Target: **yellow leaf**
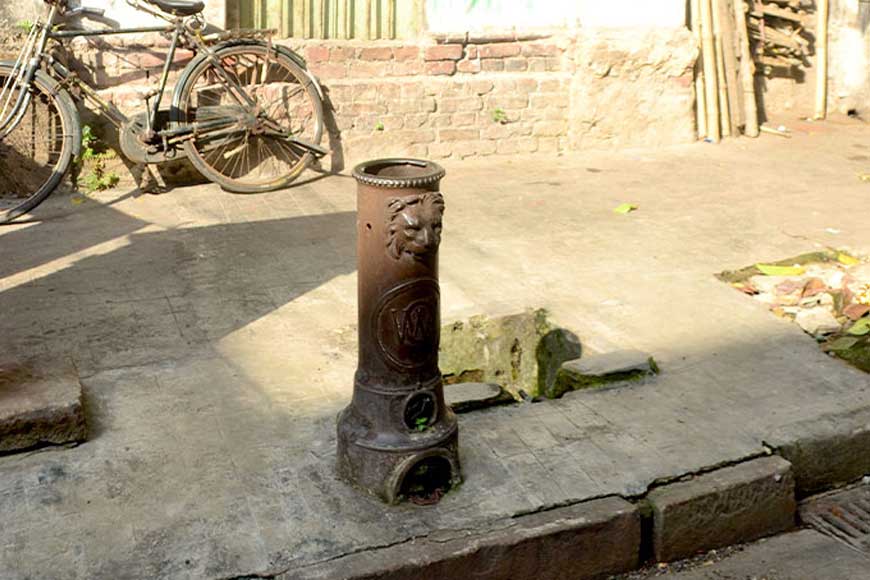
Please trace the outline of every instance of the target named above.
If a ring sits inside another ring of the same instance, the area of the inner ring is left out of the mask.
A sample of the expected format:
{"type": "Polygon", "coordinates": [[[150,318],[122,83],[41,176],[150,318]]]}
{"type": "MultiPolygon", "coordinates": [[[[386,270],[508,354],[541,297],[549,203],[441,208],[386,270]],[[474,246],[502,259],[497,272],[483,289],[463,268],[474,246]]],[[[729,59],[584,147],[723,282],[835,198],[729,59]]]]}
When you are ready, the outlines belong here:
{"type": "Polygon", "coordinates": [[[639,207],[633,204],[627,203],[623,203],[615,208],[613,211],[618,214],[622,214],[622,215],[630,213],[630,212],[635,210],[639,207]]]}
{"type": "Polygon", "coordinates": [[[855,265],[861,263],[858,259],[845,253],[838,253],[837,260],[843,264],[849,266],[855,265]]]}
{"type": "Polygon", "coordinates": [[[797,276],[802,275],[806,270],[800,266],[779,266],[759,263],[755,266],[763,275],[770,276],[797,276]]]}

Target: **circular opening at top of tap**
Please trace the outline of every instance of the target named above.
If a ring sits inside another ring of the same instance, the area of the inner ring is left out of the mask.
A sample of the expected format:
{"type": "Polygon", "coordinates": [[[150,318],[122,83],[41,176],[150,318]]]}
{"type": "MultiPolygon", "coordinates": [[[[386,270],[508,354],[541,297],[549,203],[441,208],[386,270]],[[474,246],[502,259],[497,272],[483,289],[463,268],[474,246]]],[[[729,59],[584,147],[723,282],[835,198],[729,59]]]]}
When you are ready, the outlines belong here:
{"type": "Polygon", "coordinates": [[[358,182],[378,187],[401,188],[425,187],[436,183],[442,179],[446,172],[440,165],[431,161],[407,158],[392,158],[373,160],[357,165],[353,172],[353,176],[358,182]]]}

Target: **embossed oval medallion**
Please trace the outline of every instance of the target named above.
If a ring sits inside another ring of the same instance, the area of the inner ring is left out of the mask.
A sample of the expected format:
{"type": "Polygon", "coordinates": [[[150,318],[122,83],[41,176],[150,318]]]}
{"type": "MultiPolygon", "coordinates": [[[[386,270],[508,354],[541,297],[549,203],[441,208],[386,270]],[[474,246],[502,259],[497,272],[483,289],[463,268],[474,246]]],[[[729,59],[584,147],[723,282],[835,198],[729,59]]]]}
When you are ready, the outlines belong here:
{"type": "Polygon", "coordinates": [[[398,285],[384,295],[375,312],[375,323],[377,342],[388,363],[398,368],[408,370],[417,370],[437,363],[437,358],[440,334],[439,289],[437,281],[430,279],[418,279],[398,285]]]}

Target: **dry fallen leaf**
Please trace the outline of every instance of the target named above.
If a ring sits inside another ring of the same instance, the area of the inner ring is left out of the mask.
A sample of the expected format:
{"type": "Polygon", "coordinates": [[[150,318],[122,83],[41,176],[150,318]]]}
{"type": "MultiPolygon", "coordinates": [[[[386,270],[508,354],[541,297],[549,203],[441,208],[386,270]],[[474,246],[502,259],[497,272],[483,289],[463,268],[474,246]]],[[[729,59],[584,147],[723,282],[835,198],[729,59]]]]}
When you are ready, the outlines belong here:
{"type": "Polygon", "coordinates": [[[811,297],[830,290],[823,280],[814,277],[807,281],[803,289],[802,297],[811,297]]]}
{"type": "Polygon", "coordinates": [[[870,310],[870,305],[864,304],[848,304],[843,310],[843,314],[851,320],[855,321],[865,316],[870,310]]]}

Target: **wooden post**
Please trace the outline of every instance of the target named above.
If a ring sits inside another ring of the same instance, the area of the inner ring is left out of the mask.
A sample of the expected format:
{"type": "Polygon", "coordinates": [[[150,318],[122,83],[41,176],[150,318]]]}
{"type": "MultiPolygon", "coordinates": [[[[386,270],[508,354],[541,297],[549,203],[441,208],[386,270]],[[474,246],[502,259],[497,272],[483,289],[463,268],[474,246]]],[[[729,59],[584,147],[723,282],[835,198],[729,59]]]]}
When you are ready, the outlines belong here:
{"type": "Polygon", "coordinates": [[[701,10],[701,27],[703,43],[703,59],[706,97],[707,123],[707,136],[714,142],[719,142],[721,137],[719,126],[718,88],[717,84],[718,80],[717,72],[715,44],[712,25],[713,21],[711,5],[711,0],[700,0],[701,10]]]}
{"type": "Polygon", "coordinates": [[[719,109],[721,120],[721,133],[723,137],[731,136],[731,123],[729,110],[727,80],[725,72],[725,67],[721,26],[721,10],[720,8],[721,0],[712,0],[711,10],[712,12],[713,30],[715,45],[716,70],[718,86],[719,109]]]}
{"type": "Polygon", "coordinates": [[[750,48],[747,24],[746,5],[743,0],[734,0],[734,8],[738,45],[740,56],[740,72],[743,94],[745,118],[744,134],[750,137],[757,137],[759,133],[757,103],[755,91],[755,65],[750,48]]]}
{"type": "Polygon", "coordinates": [[[828,26],[829,0],[817,0],[816,59],[817,74],[816,93],[816,106],[815,119],[826,119],[827,105],[827,87],[828,65],[827,59],[828,51],[828,26]]]}
{"type": "Polygon", "coordinates": [[[702,39],[701,30],[700,0],[691,0],[691,20],[692,30],[699,48],[699,54],[695,64],[695,85],[696,107],[697,130],[699,139],[703,139],[708,135],[707,122],[707,113],[703,63],[702,39]]]}
{"type": "Polygon", "coordinates": [[[729,106],[730,129],[732,135],[737,136],[740,128],[745,125],[744,118],[745,114],[743,102],[742,93],[739,89],[737,59],[735,45],[735,36],[734,13],[731,0],[720,0],[720,26],[722,39],[723,55],[727,85],[727,94],[729,106]]]}

